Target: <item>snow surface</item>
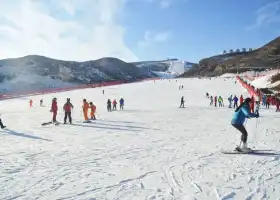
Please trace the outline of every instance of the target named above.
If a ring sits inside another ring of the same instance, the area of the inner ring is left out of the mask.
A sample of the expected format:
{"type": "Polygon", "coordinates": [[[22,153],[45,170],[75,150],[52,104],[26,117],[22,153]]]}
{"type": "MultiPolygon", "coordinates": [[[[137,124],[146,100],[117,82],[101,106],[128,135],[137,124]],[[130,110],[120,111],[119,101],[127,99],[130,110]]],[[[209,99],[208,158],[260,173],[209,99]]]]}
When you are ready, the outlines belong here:
{"type": "Polygon", "coordinates": [[[251,82],[251,84],[258,88],[269,88],[277,86],[279,83],[280,85],[280,82],[278,81],[274,83],[271,83],[271,79],[274,75],[278,73],[277,71],[273,73],[269,73],[269,74],[262,77],[258,78],[251,82]]]}
{"type": "MultiPolygon", "coordinates": [[[[178,79],[178,83],[174,80],[164,80],[136,83],[110,87],[106,87],[104,96],[101,88],[78,90],[67,92],[31,97],[35,103],[33,108],[28,107],[29,98],[22,98],[0,101],[0,108],[2,120],[9,129],[0,130],[0,138],[1,142],[0,151],[0,199],[41,200],[101,200],[105,199],[138,200],[152,200],[161,199],[170,200],[197,199],[201,200],[218,199],[224,200],[235,199],[271,199],[276,200],[280,198],[280,155],[227,155],[221,153],[221,149],[233,149],[239,143],[240,135],[230,124],[233,111],[226,107],[222,108],[209,107],[209,100],[205,98],[206,91],[213,95],[222,95],[225,99],[230,95],[242,95],[247,96],[244,89],[232,79],[178,79]],[[49,126],[41,127],[40,123],[51,120],[51,114],[49,110],[51,100],[54,96],[58,98],[59,111],[58,118],[61,122],[63,118],[62,107],[66,97],[70,97],[75,107],[73,113],[74,125],[49,126]],[[88,124],[78,122],[82,120],[81,105],[83,97],[92,100],[97,106],[97,122],[88,124]],[[121,98],[125,98],[125,110],[108,113],[105,109],[105,103],[108,98],[121,98]],[[186,108],[182,109],[178,108],[181,96],[185,96],[186,108]],[[39,107],[39,101],[42,97],[47,107],[39,107]],[[184,84],[184,90],[178,90],[178,84],[184,84]]],[[[249,135],[249,146],[266,150],[279,150],[280,145],[279,115],[273,109],[260,109],[261,116],[256,126],[257,119],[248,120],[246,125],[249,135]]]]}

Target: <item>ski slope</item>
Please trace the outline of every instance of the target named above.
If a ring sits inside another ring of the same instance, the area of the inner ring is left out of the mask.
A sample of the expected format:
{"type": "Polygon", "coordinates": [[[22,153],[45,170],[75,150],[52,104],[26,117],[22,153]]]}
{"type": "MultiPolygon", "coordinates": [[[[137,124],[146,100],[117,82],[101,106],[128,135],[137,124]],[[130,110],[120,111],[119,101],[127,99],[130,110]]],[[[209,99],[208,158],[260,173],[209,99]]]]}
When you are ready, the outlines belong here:
{"type": "MultiPolygon", "coordinates": [[[[0,130],[0,199],[41,200],[103,200],[107,199],[134,200],[186,200],[191,199],[208,200],[213,199],[217,200],[242,199],[250,200],[259,199],[280,199],[280,155],[227,155],[221,153],[221,149],[233,149],[240,142],[240,134],[230,124],[233,111],[227,108],[227,99],[229,95],[247,96],[245,90],[232,79],[226,80],[219,78],[210,80],[202,79],[192,79],[164,80],[143,82],[110,87],[106,87],[104,96],[101,88],[89,89],[30,97],[34,102],[34,107],[30,109],[28,104],[29,98],[22,98],[10,100],[0,101],[0,110],[4,124],[8,126],[7,130],[0,130]],[[41,128],[40,123],[51,120],[50,105],[52,97],[57,97],[59,109],[58,120],[62,122],[63,118],[62,107],[68,96],[75,107],[73,111],[73,125],[46,126],[41,128]],[[89,124],[81,123],[82,119],[81,105],[83,97],[89,99],[97,105],[97,121],[89,124]],[[125,98],[125,110],[108,113],[106,109],[106,102],[108,98],[125,98]],[[225,104],[224,108],[209,107],[209,100],[205,98],[206,91],[213,95],[220,95],[224,97],[225,104]],[[179,109],[181,95],[185,97],[186,108],[179,109]],[[39,107],[39,101],[42,97],[46,107],[39,107]],[[183,90],[178,89],[181,84],[185,85],[183,90]]],[[[261,150],[280,150],[279,114],[272,110],[260,109],[261,116],[256,127],[256,119],[250,119],[246,125],[249,134],[249,147],[254,147],[261,150]]]]}

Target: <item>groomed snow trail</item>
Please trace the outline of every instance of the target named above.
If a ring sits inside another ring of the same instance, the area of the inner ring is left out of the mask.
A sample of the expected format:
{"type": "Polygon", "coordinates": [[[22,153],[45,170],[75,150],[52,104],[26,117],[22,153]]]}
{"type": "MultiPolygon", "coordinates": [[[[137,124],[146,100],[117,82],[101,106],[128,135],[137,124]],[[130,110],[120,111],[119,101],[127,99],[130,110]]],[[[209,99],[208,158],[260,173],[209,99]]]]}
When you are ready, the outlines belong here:
{"type": "MultiPolygon", "coordinates": [[[[222,148],[233,149],[240,141],[240,134],[230,126],[230,122],[233,112],[227,108],[227,99],[230,94],[247,96],[245,90],[238,84],[234,84],[234,79],[227,79],[219,78],[210,80],[186,79],[174,80],[152,81],[105,88],[105,96],[100,88],[75,91],[31,97],[34,101],[34,108],[28,108],[29,98],[22,98],[0,102],[0,109],[4,123],[8,126],[8,130],[0,130],[0,199],[43,200],[103,200],[107,199],[122,200],[180,200],[197,199],[201,200],[218,199],[224,200],[235,199],[280,199],[280,156],[270,155],[259,156],[253,155],[226,155],[221,153],[222,148]],[[58,98],[59,113],[58,120],[62,121],[63,117],[62,108],[66,98],[70,97],[75,107],[73,113],[74,125],[46,126],[41,128],[40,123],[51,120],[51,115],[49,111],[50,103],[53,96],[58,98]],[[83,98],[91,99],[97,106],[97,121],[89,124],[82,123],[81,103],[83,98]],[[125,110],[110,113],[106,112],[106,99],[125,98],[125,110]],[[213,95],[220,95],[224,97],[225,107],[220,108],[209,107],[209,100],[205,98],[206,91],[213,95]],[[179,109],[181,95],[185,97],[187,108],[179,109]],[[47,107],[39,107],[39,101],[42,97],[47,107]],[[185,89],[179,90],[179,84],[183,84],[185,89]]],[[[272,110],[261,109],[261,116],[256,130],[256,119],[249,120],[246,126],[249,133],[249,145],[258,149],[279,151],[280,145],[279,115],[272,110]],[[256,132],[256,140],[252,136],[256,132]]]]}

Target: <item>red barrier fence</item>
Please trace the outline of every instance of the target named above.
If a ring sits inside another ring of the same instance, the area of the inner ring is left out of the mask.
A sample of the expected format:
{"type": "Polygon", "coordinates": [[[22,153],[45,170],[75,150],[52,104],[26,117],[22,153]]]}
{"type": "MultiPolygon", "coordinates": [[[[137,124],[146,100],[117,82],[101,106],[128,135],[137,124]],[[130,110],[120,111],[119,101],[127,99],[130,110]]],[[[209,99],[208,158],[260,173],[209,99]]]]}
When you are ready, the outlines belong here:
{"type": "MultiPolygon", "coordinates": [[[[105,82],[94,84],[87,84],[74,86],[70,87],[60,88],[52,88],[36,90],[32,90],[28,91],[11,93],[0,94],[0,100],[26,96],[30,96],[44,94],[53,93],[62,92],[80,89],[92,88],[99,87],[103,87],[117,85],[123,84],[128,82],[122,81],[111,81],[109,82],[105,82]]],[[[149,78],[147,79],[139,79],[134,82],[136,82],[152,80],[156,80],[160,78],[149,78]]]]}
{"type": "MultiPolygon", "coordinates": [[[[256,101],[259,97],[260,102],[263,102],[263,98],[264,94],[258,89],[256,89],[252,86],[243,81],[239,76],[236,76],[236,78],[241,84],[248,92],[251,95],[249,96],[253,96],[255,99],[256,101]]],[[[271,105],[276,105],[279,100],[276,96],[271,96],[269,97],[265,97],[270,99],[269,100],[269,101],[271,105]]]]}

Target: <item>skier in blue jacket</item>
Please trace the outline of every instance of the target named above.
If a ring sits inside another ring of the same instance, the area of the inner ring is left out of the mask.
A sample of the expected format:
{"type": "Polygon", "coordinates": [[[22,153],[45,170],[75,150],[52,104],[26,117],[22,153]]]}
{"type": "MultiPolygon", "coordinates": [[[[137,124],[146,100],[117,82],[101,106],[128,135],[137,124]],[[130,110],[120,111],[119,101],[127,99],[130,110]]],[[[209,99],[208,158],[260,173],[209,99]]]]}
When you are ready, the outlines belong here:
{"type": "Polygon", "coordinates": [[[255,117],[258,118],[259,116],[259,114],[251,113],[249,103],[251,102],[251,98],[246,98],[244,102],[237,107],[233,116],[231,123],[234,127],[242,133],[240,146],[238,147],[243,151],[247,152],[251,149],[247,148],[247,140],[248,134],[244,126],[244,121],[245,123],[246,118],[251,118],[255,117]],[[243,142],[243,146],[241,148],[241,145],[243,142]]]}

